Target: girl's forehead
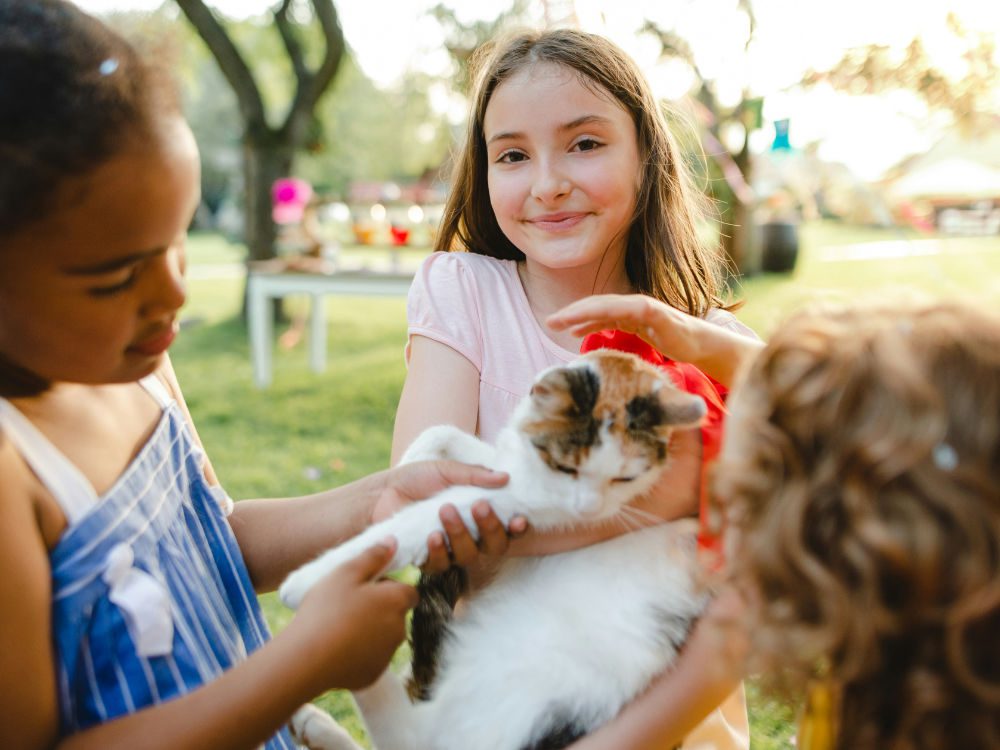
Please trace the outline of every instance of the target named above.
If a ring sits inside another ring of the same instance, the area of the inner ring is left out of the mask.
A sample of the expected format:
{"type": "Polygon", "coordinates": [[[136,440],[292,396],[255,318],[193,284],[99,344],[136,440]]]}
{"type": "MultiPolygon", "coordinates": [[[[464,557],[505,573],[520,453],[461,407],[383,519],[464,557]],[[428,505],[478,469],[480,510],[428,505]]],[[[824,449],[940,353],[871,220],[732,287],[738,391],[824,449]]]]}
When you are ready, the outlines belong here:
{"type": "Polygon", "coordinates": [[[545,61],[531,63],[513,73],[496,87],[484,112],[484,126],[488,127],[490,121],[502,116],[538,123],[543,113],[562,113],[567,120],[573,120],[579,113],[570,110],[616,110],[628,116],[627,108],[598,82],[575,69],[559,63],[545,61]]]}

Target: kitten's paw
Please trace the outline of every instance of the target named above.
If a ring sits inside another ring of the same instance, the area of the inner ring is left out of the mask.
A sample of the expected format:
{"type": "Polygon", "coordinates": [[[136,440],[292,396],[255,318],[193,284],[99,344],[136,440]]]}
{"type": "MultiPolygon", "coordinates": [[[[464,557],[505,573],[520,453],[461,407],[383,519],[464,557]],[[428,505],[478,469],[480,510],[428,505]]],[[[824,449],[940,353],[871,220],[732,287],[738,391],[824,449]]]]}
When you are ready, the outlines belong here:
{"type": "Polygon", "coordinates": [[[285,606],[294,610],[298,608],[308,591],[317,580],[317,576],[309,574],[303,567],[289,575],[281,585],[278,592],[280,599],[285,606]]]}
{"type": "Polygon", "coordinates": [[[308,750],[361,750],[361,748],[352,738],[331,716],[312,704],[306,704],[296,711],[289,723],[289,728],[295,741],[308,750]]]}
{"type": "Polygon", "coordinates": [[[297,609],[310,589],[324,576],[359,552],[352,544],[345,544],[327,551],[318,558],[292,572],[281,585],[278,592],[281,600],[286,606],[292,609],[297,609]]]}
{"type": "Polygon", "coordinates": [[[426,429],[417,437],[405,452],[400,463],[409,463],[427,460],[446,460],[455,458],[451,449],[452,445],[467,435],[453,425],[437,425],[426,429]]]}

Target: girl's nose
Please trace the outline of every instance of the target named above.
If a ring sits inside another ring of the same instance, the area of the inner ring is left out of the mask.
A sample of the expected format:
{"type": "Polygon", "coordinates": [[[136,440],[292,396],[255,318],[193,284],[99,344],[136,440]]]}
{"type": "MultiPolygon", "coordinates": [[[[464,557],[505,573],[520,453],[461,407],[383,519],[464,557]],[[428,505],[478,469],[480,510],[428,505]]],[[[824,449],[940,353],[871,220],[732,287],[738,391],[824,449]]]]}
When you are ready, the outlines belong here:
{"type": "Polygon", "coordinates": [[[556,200],[568,194],[571,190],[571,182],[555,163],[539,160],[539,165],[532,184],[531,195],[537,200],[546,203],[556,200]]]}
{"type": "Polygon", "coordinates": [[[153,316],[164,313],[172,313],[179,309],[186,301],[185,267],[186,263],[183,244],[176,244],[168,248],[165,252],[151,260],[153,265],[149,275],[149,294],[144,309],[145,313],[153,316]]]}

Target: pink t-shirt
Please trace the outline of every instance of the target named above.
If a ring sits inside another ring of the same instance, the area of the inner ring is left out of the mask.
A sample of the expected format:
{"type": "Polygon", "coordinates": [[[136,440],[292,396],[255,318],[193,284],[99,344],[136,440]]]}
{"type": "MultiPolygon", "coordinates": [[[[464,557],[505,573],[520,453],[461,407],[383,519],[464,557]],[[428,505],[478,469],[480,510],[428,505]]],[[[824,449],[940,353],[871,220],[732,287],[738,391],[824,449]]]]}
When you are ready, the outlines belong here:
{"type": "MultiPolygon", "coordinates": [[[[469,360],[480,372],[480,398],[477,433],[482,439],[492,443],[520,400],[527,395],[535,376],[546,367],[567,363],[578,357],[580,352],[564,349],[549,338],[532,313],[514,262],[463,252],[435,252],[425,259],[410,288],[408,300],[409,336],[423,336],[451,347],[469,360]]],[[[749,750],[749,728],[742,685],[685,738],[684,750],[749,750]]],[[[740,334],[756,338],[756,334],[727,311],[712,309],[705,319],[740,334]]]]}
{"type": "MultiPolygon", "coordinates": [[[[408,299],[409,336],[423,336],[447,345],[467,358],[480,373],[480,395],[477,435],[492,443],[520,400],[527,395],[537,374],[548,367],[567,363],[579,357],[579,352],[565,349],[550,339],[532,313],[518,274],[516,262],[463,252],[435,252],[424,260],[410,288],[408,299]]],[[[706,319],[743,335],[756,335],[727,311],[712,310],[706,319]]]]}

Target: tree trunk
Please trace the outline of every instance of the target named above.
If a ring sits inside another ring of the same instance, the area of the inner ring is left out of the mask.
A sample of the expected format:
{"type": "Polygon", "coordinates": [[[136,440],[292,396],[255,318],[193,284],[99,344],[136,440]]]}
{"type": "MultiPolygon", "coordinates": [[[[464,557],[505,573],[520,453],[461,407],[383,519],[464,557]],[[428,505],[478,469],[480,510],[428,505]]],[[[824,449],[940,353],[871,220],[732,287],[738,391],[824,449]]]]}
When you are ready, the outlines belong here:
{"type": "Polygon", "coordinates": [[[289,176],[293,159],[291,150],[287,145],[276,143],[274,137],[261,137],[248,133],[244,140],[244,158],[246,229],[246,239],[249,260],[260,260],[273,258],[277,231],[272,215],[272,186],[277,179],[289,176]]]}

